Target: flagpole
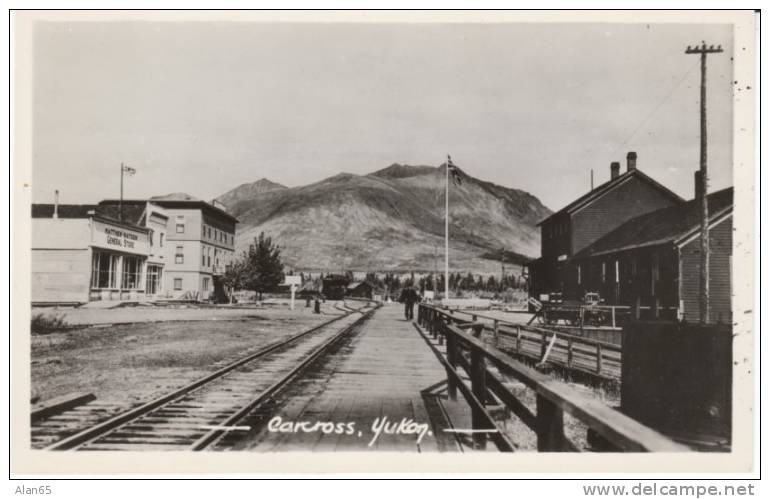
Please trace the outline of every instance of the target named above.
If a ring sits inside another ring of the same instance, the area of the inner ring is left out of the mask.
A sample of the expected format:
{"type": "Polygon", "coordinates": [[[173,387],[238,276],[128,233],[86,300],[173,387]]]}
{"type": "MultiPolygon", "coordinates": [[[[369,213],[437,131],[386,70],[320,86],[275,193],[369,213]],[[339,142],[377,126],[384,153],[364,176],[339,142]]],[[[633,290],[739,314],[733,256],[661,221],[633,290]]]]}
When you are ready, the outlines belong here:
{"type": "Polygon", "coordinates": [[[445,175],[445,276],[444,297],[447,301],[449,297],[449,155],[447,159],[445,175]]]}
{"type": "Polygon", "coordinates": [[[120,168],[120,190],[119,213],[119,218],[122,222],[123,218],[123,179],[124,167],[123,163],[121,163],[120,168]]]}

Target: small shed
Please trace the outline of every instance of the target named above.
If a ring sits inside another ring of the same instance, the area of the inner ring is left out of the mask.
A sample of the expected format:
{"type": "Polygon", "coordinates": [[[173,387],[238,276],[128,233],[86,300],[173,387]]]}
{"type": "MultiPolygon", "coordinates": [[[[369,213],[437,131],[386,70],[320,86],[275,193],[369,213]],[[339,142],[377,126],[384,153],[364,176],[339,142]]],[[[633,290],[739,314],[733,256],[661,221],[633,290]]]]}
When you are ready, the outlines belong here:
{"type": "Polygon", "coordinates": [[[348,285],[346,289],[346,296],[358,298],[372,299],[373,293],[373,287],[370,283],[363,281],[359,282],[355,282],[348,285]]]}

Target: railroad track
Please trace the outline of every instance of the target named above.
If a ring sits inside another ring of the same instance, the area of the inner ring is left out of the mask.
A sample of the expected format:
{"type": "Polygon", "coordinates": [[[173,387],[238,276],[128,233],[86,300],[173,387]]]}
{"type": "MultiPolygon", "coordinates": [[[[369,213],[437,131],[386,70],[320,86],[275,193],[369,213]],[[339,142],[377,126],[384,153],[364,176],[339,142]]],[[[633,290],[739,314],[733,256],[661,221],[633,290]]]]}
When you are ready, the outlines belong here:
{"type": "Polygon", "coordinates": [[[45,450],[205,450],[229,432],[246,430],[236,425],[244,416],[270,400],[272,396],[292,381],[302,370],[324,354],[334,343],[370,316],[377,306],[366,305],[248,355],[203,378],[161,397],[117,415],[49,445],[45,450]]]}

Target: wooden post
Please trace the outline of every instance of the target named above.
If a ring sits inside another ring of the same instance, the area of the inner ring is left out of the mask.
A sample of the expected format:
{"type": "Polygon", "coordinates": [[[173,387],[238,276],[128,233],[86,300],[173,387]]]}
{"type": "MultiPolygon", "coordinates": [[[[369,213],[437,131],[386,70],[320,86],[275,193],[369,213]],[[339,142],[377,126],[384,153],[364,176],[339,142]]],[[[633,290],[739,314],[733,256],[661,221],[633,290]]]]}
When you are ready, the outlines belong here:
{"type": "Polygon", "coordinates": [[[611,309],[611,315],[612,327],[615,328],[616,326],[616,311],[615,306],[612,306],[611,309]]]}
{"type": "MultiPolygon", "coordinates": [[[[447,345],[446,349],[447,355],[447,361],[452,368],[452,369],[456,369],[457,363],[456,357],[458,353],[456,349],[457,345],[456,339],[453,333],[447,330],[447,345]]],[[[454,377],[450,375],[447,369],[447,389],[449,398],[453,401],[457,399],[457,386],[454,377]]]]}
{"type": "Polygon", "coordinates": [[[437,331],[438,343],[439,346],[443,346],[445,337],[448,333],[448,326],[449,326],[448,322],[446,322],[442,320],[442,323],[443,327],[439,330],[437,331]]]}
{"type": "Polygon", "coordinates": [[[564,434],[563,421],[563,412],[557,406],[538,393],[536,401],[536,420],[537,446],[539,452],[559,452],[565,450],[566,438],[564,434]]]}
{"type": "Polygon", "coordinates": [[[520,354],[521,346],[521,330],[520,326],[516,326],[516,352],[520,354]]]}
{"type": "Polygon", "coordinates": [[[585,308],[582,306],[580,306],[579,322],[580,332],[581,336],[583,336],[583,327],[585,315],[585,308]]]}
{"type": "Polygon", "coordinates": [[[497,347],[499,346],[499,322],[496,318],[493,323],[493,332],[494,346],[497,347]]]}
{"type": "MultiPolygon", "coordinates": [[[[476,348],[472,346],[471,355],[471,376],[472,392],[475,397],[482,405],[486,404],[487,391],[486,386],[486,373],[485,362],[482,353],[476,348]]],[[[473,406],[472,413],[472,430],[485,429],[484,425],[485,419],[482,410],[473,406]]],[[[474,447],[482,449],[486,447],[487,434],[483,433],[473,433],[474,447]]]]}
{"type": "Polygon", "coordinates": [[[653,316],[655,320],[659,319],[660,315],[660,309],[659,311],[660,305],[659,299],[656,295],[653,298],[653,316]]]}
{"type": "Polygon", "coordinates": [[[635,300],[634,301],[632,315],[635,320],[639,320],[640,319],[641,299],[639,295],[637,295],[635,300]]]}
{"type": "Polygon", "coordinates": [[[568,347],[567,364],[568,368],[572,368],[573,360],[573,339],[570,335],[570,337],[568,337],[568,347]]]}
{"type": "Polygon", "coordinates": [[[601,374],[602,370],[603,360],[603,349],[601,344],[597,342],[597,348],[596,357],[597,355],[596,364],[597,374],[601,374]]]}

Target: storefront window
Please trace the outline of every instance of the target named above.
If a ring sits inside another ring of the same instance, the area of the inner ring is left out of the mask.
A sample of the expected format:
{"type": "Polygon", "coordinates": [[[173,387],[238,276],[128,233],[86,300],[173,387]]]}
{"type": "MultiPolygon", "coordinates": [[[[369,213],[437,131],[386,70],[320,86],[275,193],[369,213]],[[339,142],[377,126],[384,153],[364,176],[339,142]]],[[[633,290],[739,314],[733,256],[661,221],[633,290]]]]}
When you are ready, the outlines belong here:
{"type": "Polygon", "coordinates": [[[117,287],[116,282],[116,275],[118,256],[113,254],[96,251],[93,253],[92,266],[92,272],[91,287],[95,289],[107,289],[117,287]]]}
{"type": "Polygon", "coordinates": [[[140,286],[142,266],[142,260],[137,257],[132,257],[124,256],[123,258],[122,277],[122,289],[138,289],[140,286]]]}

